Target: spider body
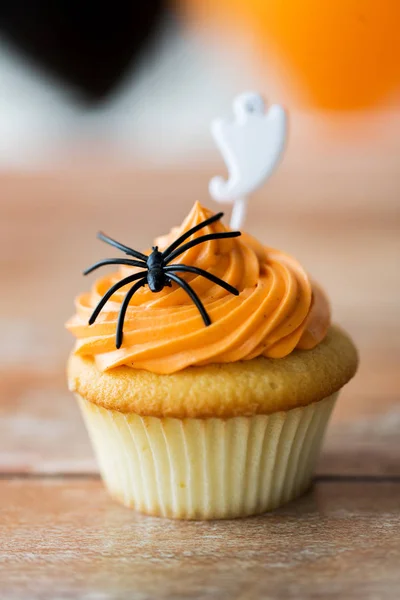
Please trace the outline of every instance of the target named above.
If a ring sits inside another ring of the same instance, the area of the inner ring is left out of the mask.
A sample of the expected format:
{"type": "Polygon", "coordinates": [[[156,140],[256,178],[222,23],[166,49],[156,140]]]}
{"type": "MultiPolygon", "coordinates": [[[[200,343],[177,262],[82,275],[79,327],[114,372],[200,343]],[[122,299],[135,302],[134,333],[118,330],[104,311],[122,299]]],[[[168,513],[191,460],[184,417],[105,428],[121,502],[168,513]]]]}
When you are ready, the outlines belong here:
{"type": "Polygon", "coordinates": [[[116,337],[116,347],[121,348],[123,337],[123,326],[125,317],[130,301],[135,293],[142,287],[147,284],[152,292],[157,293],[174,282],[186,292],[198,309],[206,327],[211,324],[211,320],[199,297],[186,280],[180,277],[177,273],[191,273],[204,277],[235,295],[239,294],[238,290],[218,277],[198,267],[181,264],[174,264],[172,261],[187,250],[202,243],[212,240],[237,237],[242,234],[238,231],[222,232],[203,235],[193,239],[187,243],[183,243],[196,232],[221,218],[224,213],[218,213],[190,229],[179,237],[162,252],[156,246],[152,247],[152,253],[146,255],[120,243],[100,232],[98,238],[122,251],[131,258],[127,259],[118,258],[103,260],[89,267],[84,273],[84,276],[104,265],[122,265],[141,268],[142,271],[126,277],[114,284],[104,295],[94,310],[89,320],[89,325],[93,324],[104,306],[116,291],[130,284],[133,284],[126,294],[121,306],[118,319],[116,337]]]}
{"type": "Polygon", "coordinates": [[[148,256],[147,263],[147,282],[149,287],[151,291],[155,293],[159,292],[166,286],[172,285],[166,276],[164,271],[165,265],[163,257],[163,254],[159,251],[157,246],[152,248],[152,253],[148,256]]]}

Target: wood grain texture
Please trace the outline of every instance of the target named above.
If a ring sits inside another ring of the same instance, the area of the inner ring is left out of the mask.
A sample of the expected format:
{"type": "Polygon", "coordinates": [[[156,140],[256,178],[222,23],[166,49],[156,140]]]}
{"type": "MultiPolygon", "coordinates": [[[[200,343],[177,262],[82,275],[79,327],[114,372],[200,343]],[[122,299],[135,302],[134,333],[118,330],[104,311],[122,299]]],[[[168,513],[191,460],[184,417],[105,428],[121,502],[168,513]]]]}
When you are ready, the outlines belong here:
{"type": "Polygon", "coordinates": [[[226,522],[176,522],[140,516],[110,501],[99,481],[68,480],[64,482],[51,479],[46,481],[1,481],[0,486],[2,504],[0,565],[2,598],[42,600],[57,598],[131,599],[150,600],[154,598],[238,600],[260,598],[352,598],[361,600],[395,598],[400,586],[400,515],[400,483],[320,482],[302,499],[265,516],[226,522]]]}

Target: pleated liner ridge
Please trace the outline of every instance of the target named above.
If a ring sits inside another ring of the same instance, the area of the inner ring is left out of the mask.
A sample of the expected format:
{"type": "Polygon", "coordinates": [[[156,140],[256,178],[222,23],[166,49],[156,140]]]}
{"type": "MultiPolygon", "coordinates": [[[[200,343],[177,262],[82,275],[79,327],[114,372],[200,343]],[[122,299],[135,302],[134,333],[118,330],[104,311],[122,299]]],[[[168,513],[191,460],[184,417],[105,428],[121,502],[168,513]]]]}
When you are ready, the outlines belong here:
{"type": "Polygon", "coordinates": [[[284,412],[247,417],[188,419],[141,417],[135,414],[126,414],[102,408],[77,396],[96,453],[103,479],[112,496],[127,506],[148,514],[173,518],[192,519],[207,519],[230,518],[252,515],[276,508],[301,494],[309,487],[327,423],[337,396],[335,394],[316,403],[284,412]]]}

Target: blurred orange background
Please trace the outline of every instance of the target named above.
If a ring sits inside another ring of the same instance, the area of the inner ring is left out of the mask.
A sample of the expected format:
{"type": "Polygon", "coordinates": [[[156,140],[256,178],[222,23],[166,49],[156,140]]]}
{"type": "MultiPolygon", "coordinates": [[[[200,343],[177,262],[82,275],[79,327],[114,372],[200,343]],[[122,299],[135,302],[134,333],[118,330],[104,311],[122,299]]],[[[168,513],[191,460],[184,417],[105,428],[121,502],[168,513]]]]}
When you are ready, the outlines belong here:
{"type": "Polygon", "coordinates": [[[243,31],[247,31],[247,39],[255,48],[261,71],[268,72],[272,69],[280,73],[286,85],[285,102],[289,106],[296,101],[322,109],[341,110],[369,108],[398,100],[400,73],[400,37],[399,33],[400,7],[398,0],[307,0],[210,0],[183,0],[183,7],[194,22],[201,18],[216,24],[221,32],[230,28],[233,39],[243,31]]]}

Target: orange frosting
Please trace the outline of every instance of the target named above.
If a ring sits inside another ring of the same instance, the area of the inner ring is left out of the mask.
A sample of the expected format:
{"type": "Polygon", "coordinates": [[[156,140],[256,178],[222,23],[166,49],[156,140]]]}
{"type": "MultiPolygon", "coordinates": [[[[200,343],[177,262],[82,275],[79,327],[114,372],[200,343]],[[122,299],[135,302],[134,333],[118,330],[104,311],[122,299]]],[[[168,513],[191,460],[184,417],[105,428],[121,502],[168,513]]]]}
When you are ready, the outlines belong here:
{"type": "MultiPolygon", "coordinates": [[[[101,372],[121,364],[162,374],[174,373],[189,366],[248,360],[261,355],[273,358],[281,358],[291,353],[295,348],[311,349],[324,338],[330,325],[330,311],[326,296],[310,279],[299,263],[294,258],[277,250],[265,247],[246,233],[237,238],[214,240],[200,244],[179,256],[173,263],[196,266],[209,271],[238,289],[240,293],[237,297],[201,276],[180,273],[200,297],[213,323],[206,328],[196,307],[184,290],[174,284],[155,294],[145,285],[132,298],[125,317],[123,344],[119,350],[115,345],[116,325],[121,304],[130,286],[120,289],[105,306],[94,324],[89,327],[88,320],[94,308],[104,294],[114,283],[139,269],[125,267],[96,281],[91,291],[78,297],[76,301],[76,314],[66,325],[77,339],[75,354],[93,357],[101,372]]],[[[213,214],[197,202],[183,224],[155,242],[161,250],[184,232],[213,214]]],[[[227,231],[226,227],[218,221],[196,233],[193,238],[209,233],[227,231]]]]}

